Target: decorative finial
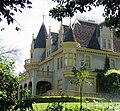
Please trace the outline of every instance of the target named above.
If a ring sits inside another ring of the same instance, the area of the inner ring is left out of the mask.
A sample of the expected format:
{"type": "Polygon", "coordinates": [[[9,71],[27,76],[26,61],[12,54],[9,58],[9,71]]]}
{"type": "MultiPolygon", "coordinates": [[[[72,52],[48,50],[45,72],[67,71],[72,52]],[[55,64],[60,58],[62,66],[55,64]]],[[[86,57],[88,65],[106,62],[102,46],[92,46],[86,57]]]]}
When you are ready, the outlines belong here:
{"type": "Polygon", "coordinates": [[[34,40],[34,32],[32,35],[32,40],[34,40]]]}
{"type": "Polygon", "coordinates": [[[49,26],[49,32],[51,32],[51,26],[49,26]]]}
{"type": "Polygon", "coordinates": [[[51,26],[49,26],[49,38],[51,38],[51,26]]]}
{"type": "Polygon", "coordinates": [[[70,18],[70,29],[71,27],[71,16],[70,18]]]}
{"type": "Polygon", "coordinates": [[[45,18],[44,12],[42,16],[43,16],[43,24],[44,22],[44,16],[45,18]]]}

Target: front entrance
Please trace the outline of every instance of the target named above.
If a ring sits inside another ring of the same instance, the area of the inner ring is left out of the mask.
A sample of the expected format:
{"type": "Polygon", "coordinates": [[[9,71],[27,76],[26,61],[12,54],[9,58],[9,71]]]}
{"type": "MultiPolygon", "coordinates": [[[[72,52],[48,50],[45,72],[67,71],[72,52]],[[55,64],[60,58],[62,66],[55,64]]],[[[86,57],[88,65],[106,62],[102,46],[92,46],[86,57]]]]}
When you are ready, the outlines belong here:
{"type": "Polygon", "coordinates": [[[51,83],[49,82],[43,81],[39,81],[38,83],[37,81],[36,91],[36,95],[43,95],[41,94],[45,93],[49,90],[51,90],[51,83]]]}

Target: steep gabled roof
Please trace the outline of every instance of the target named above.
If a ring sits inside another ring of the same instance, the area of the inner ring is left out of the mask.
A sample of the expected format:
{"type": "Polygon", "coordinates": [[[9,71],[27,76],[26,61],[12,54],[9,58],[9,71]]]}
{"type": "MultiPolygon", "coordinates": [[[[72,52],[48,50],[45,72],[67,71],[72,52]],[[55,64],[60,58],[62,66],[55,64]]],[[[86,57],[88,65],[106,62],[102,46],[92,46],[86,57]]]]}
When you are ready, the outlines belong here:
{"type": "Polygon", "coordinates": [[[97,30],[98,32],[98,28],[97,26],[90,40],[88,46],[87,44],[87,48],[98,49],[100,50],[100,45],[97,37],[99,37],[98,34],[97,30]]]}
{"type": "Polygon", "coordinates": [[[45,48],[46,47],[46,43],[47,33],[46,28],[44,24],[43,22],[39,31],[36,39],[35,38],[34,48],[45,48]]]}
{"type": "Polygon", "coordinates": [[[119,52],[120,54],[120,39],[116,37],[113,37],[113,46],[114,52],[119,52]]]}
{"type": "Polygon", "coordinates": [[[82,47],[87,47],[91,48],[94,46],[91,47],[92,43],[90,43],[91,40],[91,42],[95,41],[96,38],[94,37],[96,37],[95,34],[97,24],[93,23],[95,24],[91,23],[82,21],[78,21],[81,23],[79,24],[75,24],[74,29],[74,34],[77,42],[80,43],[81,48],[82,47]]]}

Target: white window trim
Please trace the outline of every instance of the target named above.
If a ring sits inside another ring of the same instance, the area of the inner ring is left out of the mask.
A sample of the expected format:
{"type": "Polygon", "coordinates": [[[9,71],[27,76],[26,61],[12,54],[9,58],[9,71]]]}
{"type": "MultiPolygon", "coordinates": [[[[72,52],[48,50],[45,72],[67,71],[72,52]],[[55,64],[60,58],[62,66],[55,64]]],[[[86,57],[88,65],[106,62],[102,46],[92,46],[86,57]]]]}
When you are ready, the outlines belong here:
{"type": "Polygon", "coordinates": [[[112,39],[105,37],[107,38],[102,38],[101,36],[101,49],[113,50],[112,49],[112,45],[113,47],[112,43],[112,39]],[[107,40],[106,41],[106,48],[103,48],[103,39],[107,40]],[[111,48],[108,48],[108,40],[110,40],[111,46],[111,48]]]}
{"type": "Polygon", "coordinates": [[[116,68],[116,59],[114,58],[110,58],[110,68],[116,68]],[[111,64],[112,59],[114,61],[115,67],[112,67],[112,62],[111,64]]]}
{"type": "Polygon", "coordinates": [[[91,69],[92,67],[92,56],[90,55],[85,55],[84,57],[84,61],[86,65],[86,57],[89,56],[90,58],[90,67],[86,67],[87,69],[91,69]]]}

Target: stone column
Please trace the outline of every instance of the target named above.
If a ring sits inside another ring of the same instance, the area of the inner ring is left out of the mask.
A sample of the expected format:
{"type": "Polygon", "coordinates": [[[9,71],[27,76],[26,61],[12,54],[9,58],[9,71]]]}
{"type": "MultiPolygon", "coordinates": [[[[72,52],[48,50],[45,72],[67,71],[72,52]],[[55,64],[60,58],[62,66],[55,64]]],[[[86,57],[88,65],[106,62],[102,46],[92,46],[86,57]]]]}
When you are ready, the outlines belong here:
{"type": "Polygon", "coordinates": [[[20,100],[20,95],[19,90],[20,92],[20,86],[18,86],[18,100],[20,100]]]}
{"type": "Polygon", "coordinates": [[[36,78],[34,72],[32,75],[32,96],[36,96],[36,79],[35,81],[36,78]]]}

